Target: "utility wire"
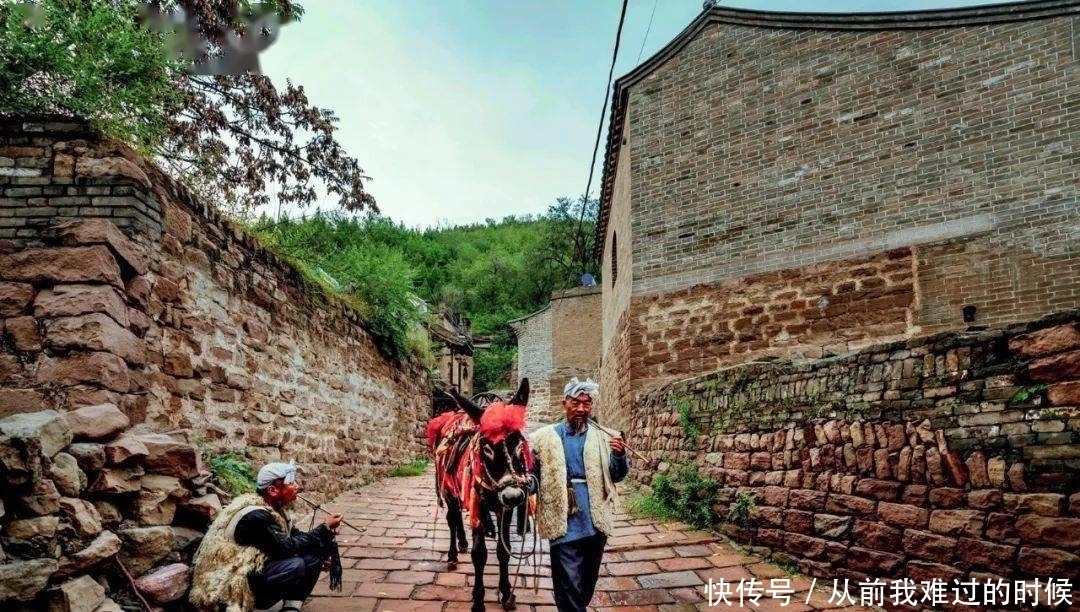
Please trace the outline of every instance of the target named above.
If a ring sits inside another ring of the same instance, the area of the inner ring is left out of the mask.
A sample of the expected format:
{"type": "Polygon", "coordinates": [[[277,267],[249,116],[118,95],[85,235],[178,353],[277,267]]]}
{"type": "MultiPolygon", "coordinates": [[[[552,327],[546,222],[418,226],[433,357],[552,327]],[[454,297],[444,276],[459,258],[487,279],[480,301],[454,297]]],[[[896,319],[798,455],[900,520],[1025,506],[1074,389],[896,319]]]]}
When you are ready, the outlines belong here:
{"type": "Polygon", "coordinates": [[[595,140],[586,189],[582,198],[582,204],[577,233],[578,238],[581,242],[580,247],[582,255],[582,273],[585,273],[585,240],[582,234],[584,216],[588,205],[589,194],[594,174],[595,164],[606,114],[613,76],[619,49],[623,27],[627,10],[628,0],[623,0],[621,10],[607,84],[604,94],[604,100],[595,140]]]}
{"type": "Polygon", "coordinates": [[[650,33],[656,10],[659,0],[654,0],[654,5],[651,12],[648,24],[637,59],[635,63],[640,63],[641,57],[647,41],[649,33],[650,33]]]}

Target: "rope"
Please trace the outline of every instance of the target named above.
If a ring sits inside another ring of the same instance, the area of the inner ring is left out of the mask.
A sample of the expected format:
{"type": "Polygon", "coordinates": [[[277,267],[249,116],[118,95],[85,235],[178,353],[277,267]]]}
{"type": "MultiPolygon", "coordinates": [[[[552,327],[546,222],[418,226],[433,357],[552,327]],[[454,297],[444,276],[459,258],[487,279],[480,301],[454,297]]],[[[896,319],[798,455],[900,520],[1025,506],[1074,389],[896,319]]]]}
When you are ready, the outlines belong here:
{"type": "MultiPolygon", "coordinates": [[[[628,5],[628,0],[623,0],[621,10],[607,83],[604,96],[604,101],[596,135],[588,177],[586,189],[582,197],[582,206],[576,235],[581,236],[585,213],[588,206],[589,193],[594,174],[597,156],[607,110],[610,91],[621,39],[621,35],[628,5]]],[[[585,239],[582,237],[582,253],[585,253],[585,239]]],[[[584,266],[584,256],[582,262],[584,266]]]]}

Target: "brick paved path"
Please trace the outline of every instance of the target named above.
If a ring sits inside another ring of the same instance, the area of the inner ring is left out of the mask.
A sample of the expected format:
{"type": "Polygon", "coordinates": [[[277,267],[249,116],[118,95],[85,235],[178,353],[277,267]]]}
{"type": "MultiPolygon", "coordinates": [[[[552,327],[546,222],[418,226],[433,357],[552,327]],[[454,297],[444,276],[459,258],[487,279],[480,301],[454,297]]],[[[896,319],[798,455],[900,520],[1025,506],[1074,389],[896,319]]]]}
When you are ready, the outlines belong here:
{"type": "MultiPolygon", "coordinates": [[[[443,555],[449,543],[444,512],[436,507],[431,470],[424,476],[404,478],[389,478],[343,495],[326,506],[344,513],[347,521],[367,530],[361,535],[343,527],[339,536],[344,567],[343,592],[329,592],[324,574],[313,596],[305,606],[304,612],[468,612],[471,600],[472,566],[468,554],[462,556],[457,571],[448,571],[443,555]]],[[[767,588],[775,584],[769,579],[786,577],[778,567],[741,554],[703,532],[678,524],[661,524],[620,514],[615,522],[616,535],[610,539],[593,605],[605,612],[689,612],[739,609],[737,595],[728,598],[734,605],[709,606],[704,596],[708,580],[734,582],[755,577],[767,588]]],[[[520,566],[528,586],[521,586],[521,577],[514,582],[519,612],[554,612],[548,556],[541,553],[539,588],[534,590],[533,565],[520,566]]],[[[797,612],[835,609],[828,601],[833,590],[816,589],[806,605],[811,580],[795,575],[789,584],[795,592],[787,606],[781,606],[782,600],[763,596],[752,610],[797,612]]],[[[493,585],[497,583],[493,541],[489,541],[487,610],[501,612],[493,585]]],[[[527,534],[526,550],[531,550],[532,536],[527,534]]],[[[847,607],[848,611],[868,611],[861,607],[847,607]]],[[[515,539],[513,549],[519,552],[521,543],[515,539]]]]}

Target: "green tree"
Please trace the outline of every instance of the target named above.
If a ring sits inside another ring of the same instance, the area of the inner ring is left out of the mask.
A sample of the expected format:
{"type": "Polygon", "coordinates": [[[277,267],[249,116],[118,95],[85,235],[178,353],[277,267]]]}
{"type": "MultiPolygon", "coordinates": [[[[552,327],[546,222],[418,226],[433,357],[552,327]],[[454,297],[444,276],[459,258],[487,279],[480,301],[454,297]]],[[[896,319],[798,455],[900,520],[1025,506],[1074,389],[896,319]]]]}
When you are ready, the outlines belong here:
{"type": "Polygon", "coordinates": [[[109,136],[132,143],[145,154],[160,160],[168,171],[185,182],[202,198],[234,213],[245,214],[275,197],[279,203],[306,206],[316,201],[319,187],[337,198],[339,207],[353,211],[377,210],[374,198],[363,189],[364,175],[356,160],[345,152],[335,136],[337,118],[332,111],[311,104],[302,87],[287,82],[281,90],[266,77],[256,74],[207,76],[198,69],[224,54],[230,34],[255,41],[269,33],[246,31],[244,25],[269,7],[283,23],[301,17],[303,8],[290,0],[273,0],[263,4],[233,0],[167,0],[151,4],[167,14],[183,9],[207,47],[178,59],[169,54],[176,36],[144,26],[139,13],[144,4],[131,0],[43,0],[36,5],[0,3],[0,115],[53,113],[86,119],[109,136]]]}

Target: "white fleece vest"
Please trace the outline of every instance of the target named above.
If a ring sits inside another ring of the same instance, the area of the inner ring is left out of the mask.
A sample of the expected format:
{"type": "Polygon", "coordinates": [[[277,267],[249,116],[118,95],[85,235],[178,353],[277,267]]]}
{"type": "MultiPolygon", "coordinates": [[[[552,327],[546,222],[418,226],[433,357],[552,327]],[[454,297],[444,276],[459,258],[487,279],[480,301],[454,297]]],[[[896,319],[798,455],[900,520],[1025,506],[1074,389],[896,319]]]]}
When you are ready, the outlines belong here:
{"type": "MultiPolygon", "coordinates": [[[[532,445],[540,462],[541,468],[537,515],[538,536],[550,540],[566,535],[569,504],[567,489],[567,469],[564,447],[554,424],[536,431],[532,439],[532,445]]],[[[598,531],[608,536],[613,534],[612,519],[617,493],[609,471],[610,450],[605,436],[590,426],[585,433],[584,460],[592,523],[598,531]]]]}
{"type": "Polygon", "coordinates": [[[241,546],[234,540],[234,531],[239,518],[256,509],[266,509],[282,529],[288,534],[289,527],[284,518],[256,494],[247,494],[236,498],[218,514],[205,535],[195,556],[191,590],[188,597],[190,602],[201,610],[216,610],[219,603],[226,604],[226,612],[250,612],[254,607],[254,597],[247,580],[247,572],[263,568],[267,556],[254,546],[241,546]]]}

